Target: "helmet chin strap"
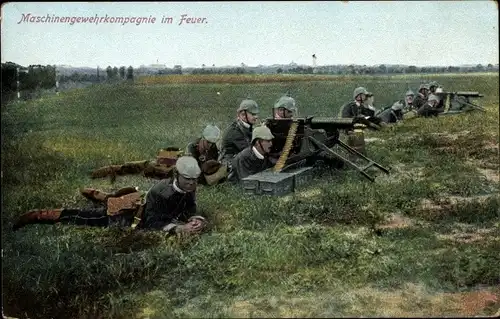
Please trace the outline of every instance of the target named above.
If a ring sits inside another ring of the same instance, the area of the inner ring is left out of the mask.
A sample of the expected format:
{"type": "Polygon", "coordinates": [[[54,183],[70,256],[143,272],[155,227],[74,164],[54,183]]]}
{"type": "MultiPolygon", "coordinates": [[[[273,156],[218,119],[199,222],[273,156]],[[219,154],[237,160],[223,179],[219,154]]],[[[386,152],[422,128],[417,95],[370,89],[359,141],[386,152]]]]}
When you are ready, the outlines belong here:
{"type": "Polygon", "coordinates": [[[245,122],[250,125],[250,130],[252,130],[252,126],[254,126],[249,122],[248,117],[248,113],[245,109],[245,122]]]}
{"type": "MultiPolygon", "coordinates": [[[[257,142],[259,145],[260,152],[265,153],[263,148],[262,145],[262,140],[259,139],[257,142]]],[[[261,155],[266,155],[264,154],[263,154],[261,155]]]]}

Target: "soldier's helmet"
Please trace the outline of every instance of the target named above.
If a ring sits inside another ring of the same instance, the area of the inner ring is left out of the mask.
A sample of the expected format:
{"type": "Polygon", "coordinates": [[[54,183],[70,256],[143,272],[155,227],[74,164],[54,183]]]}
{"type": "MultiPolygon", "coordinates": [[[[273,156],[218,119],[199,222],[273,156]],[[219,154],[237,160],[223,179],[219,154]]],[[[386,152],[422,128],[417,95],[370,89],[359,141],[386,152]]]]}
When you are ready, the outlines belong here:
{"type": "Polygon", "coordinates": [[[430,94],[427,99],[427,101],[434,101],[438,102],[440,101],[439,97],[433,94],[430,94]]]}
{"type": "Polygon", "coordinates": [[[353,93],[353,99],[354,99],[360,94],[364,94],[366,95],[368,93],[366,89],[363,87],[359,87],[355,89],[353,93]]]}
{"type": "Polygon", "coordinates": [[[274,103],[273,109],[284,108],[287,110],[292,111],[292,112],[297,111],[296,102],[292,97],[287,96],[283,96],[274,103]]]}
{"type": "Polygon", "coordinates": [[[179,174],[186,178],[193,179],[197,178],[201,175],[201,170],[195,158],[190,156],[181,156],[176,162],[176,169],[179,174]]]}
{"type": "Polygon", "coordinates": [[[239,108],[238,106],[237,112],[243,111],[247,111],[250,113],[254,114],[258,114],[259,112],[259,107],[257,103],[253,100],[249,99],[246,99],[241,102],[239,108]]]}
{"type": "Polygon", "coordinates": [[[403,104],[400,102],[395,102],[391,107],[391,109],[395,111],[399,111],[403,109],[403,104]]]}
{"type": "Polygon", "coordinates": [[[429,85],[427,84],[421,84],[419,88],[419,92],[423,89],[429,90],[429,85]]]}
{"type": "Polygon", "coordinates": [[[414,96],[415,95],[413,91],[411,89],[406,92],[406,96],[414,96]]]}
{"type": "Polygon", "coordinates": [[[436,87],[436,89],[439,85],[438,82],[434,81],[432,81],[427,85],[429,85],[429,89],[432,87],[436,87]]]}
{"type": "Polygon", "coordinates": [[[252,139],[251,143],[253,144],[253,143],[256,139],[271,140],[274,138],[274,137],[270,130],[267,126],[263,125],[261,126],[259,126],[253,129],[252,134],[252,139]]]}
{"type": "Polygon", "coordinates": [[[204,129],[202,135],[202,137],[208,141],[208,142],[215,143],[219,140],[221,133],[220,129],[217,126],[213,125],[207,125],[204,129]]]}

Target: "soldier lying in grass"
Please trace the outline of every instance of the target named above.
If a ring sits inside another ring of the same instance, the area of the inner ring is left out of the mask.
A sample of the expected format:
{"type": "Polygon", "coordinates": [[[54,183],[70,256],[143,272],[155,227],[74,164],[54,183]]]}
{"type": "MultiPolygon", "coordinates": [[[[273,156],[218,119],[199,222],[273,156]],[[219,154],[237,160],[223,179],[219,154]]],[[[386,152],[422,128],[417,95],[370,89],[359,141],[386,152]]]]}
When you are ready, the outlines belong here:
{"type": "Polygon", "coordinates": [[[172,178],[164,179],[160,181],[145,194],[141,194],[136,188],[128,187],[111,194],[107,194],[93,189],[84,189],[81,194],[94,201],[104,203],[100,208],[78,209],[64,208],[48,210],[34,210],[22,215],[14,225],[14,231],[29,224],[49,224],[62,223],[91,226],[106,227],[113,226],[126,227],[133,226],[135,219],[141,219],[135,228],[140,229],[161,230],[171,233],[198,233],[206,227],[206,221],[204,217],[197,215],[197,207],[195,199],[197,183],[201,170],[193,157],[184,156],[178,159],[172,178]]]}
{"type": "Polygon", "coordinates": [[[213,185],[224,181],[228,174],[228,167],[218,162],[219,152],[217,144],[221,136],[221,131],[217,126],[211,125],[207,125],[203,131],[202,136],[187,145],[185,155],[191,156],[197,159],[198,164],[202,171],[202,173],[198,182],[204,185],[213,185]]]}
{"type": "Polygon", "coordinates": [[[170,147],[160,151],[156,161],[148,161],[150,160],[128,162],[121,165],[113,165],[107,166],[94,170],[91,174],[92,178],[96,178],[111,177],[113,182],[117,176],[143,173],[145,177],[159,179],[171,178],[178,157],[183,155],[192,156],[197,160],[198,164],[202,170],[200,177],[199,183],[205,185],[213,185],[223,181],[227,175],[227,168],[222,165],[217,161],[219,154],[216,142],[220,139],[220,129],[216,126],[208,125],[204,130],[201,136],[191,143],[189,143],[184,153],[178,148],[170,147]]]}
{"type": "Polygon", "coordinates": [[[232,170],[228,179],[232,182],[237,182],[244,178],[265,170],[273,166],[273,165],[269,158],[269,153],[271,149],[273,136],[270,130],[265,126],[260,126],[253,129],[252,136],[251,145],[236,155],[232,162],[232,170]]]}
{"type": "Polygon", "coordinates": [[[231,164],[234,157],[244,149],[250,146],[251,143],[253,126],[257,123],[260,111],[257,103],[253,100],[249,99],[245,99],[241,103],[237,110],[237,117],[224,132],[221,143],[221,151],[219,157],[219,161],[231,170],[231,164]]]}

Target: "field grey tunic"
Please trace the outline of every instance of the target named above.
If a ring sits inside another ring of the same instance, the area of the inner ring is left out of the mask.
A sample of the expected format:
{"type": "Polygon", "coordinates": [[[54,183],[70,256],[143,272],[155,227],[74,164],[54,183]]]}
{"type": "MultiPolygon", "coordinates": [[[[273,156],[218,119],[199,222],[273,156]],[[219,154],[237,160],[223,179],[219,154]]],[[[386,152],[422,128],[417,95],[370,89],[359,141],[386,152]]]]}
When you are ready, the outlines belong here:
{"type": "Polygon", "coordinates": [[[237,182],[244,178],[254,174],[258,173],[267,169],[273,166],[273,165],[267,156],[262,159],[258,157],[253,149],[253,146],[249,146],[242,151],[233,159],[232,164],[233,170],[229,180],[233,182],[237,182]]]}

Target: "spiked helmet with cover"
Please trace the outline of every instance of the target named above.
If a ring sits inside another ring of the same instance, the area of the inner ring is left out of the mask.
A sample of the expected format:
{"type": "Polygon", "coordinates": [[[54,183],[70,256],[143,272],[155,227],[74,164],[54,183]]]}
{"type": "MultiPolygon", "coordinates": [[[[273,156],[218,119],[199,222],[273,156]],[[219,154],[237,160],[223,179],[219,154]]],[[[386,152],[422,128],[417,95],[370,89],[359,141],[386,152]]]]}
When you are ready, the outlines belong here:
{"type": "Polygon", "coordinates": [[[253,129],[252,134],[252,139],[251,143],[253,144],[256,139],[271,140],[275,137],[273,135],[272,133],[268,127],[264,125],[262,125],[253,129]]]}
{"type": "Polygon", "coordinates": [[[355,89],[353,93],[353,99],[357,99],[355,98],[360,94],[364,94],[366,95],[368,93],[366,89],[363,87],[359,87],[355,89]]]}
{"type": "Polygon", "coordinates": [[[208,141],[208,142],[215,143],[219,140],[221,133],[220,129],[217,126],[213,125],[207,125],[204,129],[202,135],[202,137],[208,141]]]}
{"type": "Polygon", "coordinates": [[[424,83],[422,84],[421,84],[419,88],[419,93],[422,89],[426,89],[429,90],[429,85],[424,83]]]}
{"type": "Polygon", "coordinates": [[[430,90],[430,87],[434,87],[433,86],[437,88],[439,85],[437,81],[431,81],[428,85],[430,90]]]}
{"type": "Polygon", "coordinates": [[[182,156],[177,160],[176,165],[176,169],[179,174],[186,178],[190,179],[194,179],[199,177],[201,173],[201,170],[195,158],[191,156],[182,156]]]}
{"type": "Polygon", "coordinates": [[[406,92],[406,96],[414,96],[415,95],[413,91],[410,89],[406,92]]]}
{"type": "Polygon", "coordinates": [[[240,105],[237,110],[238,113],[242,111],[247,111],[250,113],[254,114],[258,114],[259,112],[259,107],[257,103],[255,101],[248,98],[247,98],[240,103],[240,105]]]}
{"type": "Polygon", "coordinates": [[[297,111],[296,102],[292,97],[286,96],[284,96],[282,97],[276,101],[273,107],[275,109],[281,108],[285,108],[286,110],[293,111],[291,112],[297,111]]]}

